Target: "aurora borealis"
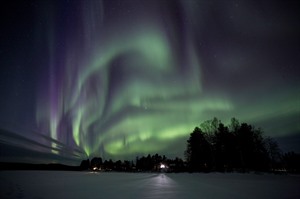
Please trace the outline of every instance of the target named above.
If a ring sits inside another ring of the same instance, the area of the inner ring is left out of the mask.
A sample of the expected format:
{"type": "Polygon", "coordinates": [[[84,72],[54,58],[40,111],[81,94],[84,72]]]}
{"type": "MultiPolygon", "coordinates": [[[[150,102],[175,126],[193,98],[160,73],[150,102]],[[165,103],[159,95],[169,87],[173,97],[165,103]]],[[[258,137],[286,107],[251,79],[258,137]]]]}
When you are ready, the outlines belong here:
{"type": "MultiPolygon", "coordinates": [[[[172,156],[183,156],[185,141],[194,127],[215,116],[227,124],[231,117],[262,127],[267,135],[278,137],[299,135],[300,127],[299,82],[300,44],[299,39],[300,31],[298,20],[299,3],[295,1],[262,2],[244,1],[209,1],[193,0],[173,1],[169,0],[141,1],[137,0],[87,1],[51,1],[39,1],[13,2],[2,7],[4,13],[1,54],[1,84],[2,92],[0,120],[3,127],[23,136],[31,142],[40,143],[41,147],[32,147],[31,150],[47,152],[59,156],[66,156],[75,153],[77,158],[100,156],[107,158],[129,158],[150,153],[161,153],[172,156]]],[[[1,139],[7,141],[7,136],[1,139]]]]}

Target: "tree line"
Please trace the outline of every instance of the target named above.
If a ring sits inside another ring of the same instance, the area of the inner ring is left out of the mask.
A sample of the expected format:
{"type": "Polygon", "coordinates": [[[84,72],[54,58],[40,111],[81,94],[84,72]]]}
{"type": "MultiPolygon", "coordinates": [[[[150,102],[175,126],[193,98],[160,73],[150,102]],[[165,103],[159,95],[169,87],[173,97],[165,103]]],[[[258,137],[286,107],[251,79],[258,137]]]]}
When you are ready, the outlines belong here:
{"type": "Polygon", "coordinates": [[[187,141],[187,145],[184,153],[185,161],[180,158],[170,159],[159,154],[137,157],[135,163],[132,161],[123,161],[119,160],[115,162],[111,160],[102,161],[102,158],[94,158],[90,161],[88,160],[82,162],[80,167],[93,169],[97,168],[106,171],[159,171],[163,170],[171,172],[209,172],[214,171],[225,172],[240,171],[238,172],[259,171],[286,172],[300,173],[300,155],[293,152],[283,154],[280,149],[277,142],[273,138],[264,136],[262,129],[258,128],[246,123],[240,123],[237,119],[232,118],[230,124],[226,126],[217,117],[202,123],[192,131],[187,141]]]}
{"type": "Polygon", "coordinates": [[[266,171],[278,165],[280,158],[280,150],[276,141],[269,137],[265,138],[261,129],[257,129],[251,125],[244,123],[240,124],[237,119],[232,118],[230,125],[226,126],[215,117],[214,119],[205,121],[190,134],[190,137],[187,141],[187,148],[185,152],[185,156],[188,163],[188,169],[191,171],[231,171],[235,170],[242,171],[247,171],[251,170],[258,171],[266,171]]]}

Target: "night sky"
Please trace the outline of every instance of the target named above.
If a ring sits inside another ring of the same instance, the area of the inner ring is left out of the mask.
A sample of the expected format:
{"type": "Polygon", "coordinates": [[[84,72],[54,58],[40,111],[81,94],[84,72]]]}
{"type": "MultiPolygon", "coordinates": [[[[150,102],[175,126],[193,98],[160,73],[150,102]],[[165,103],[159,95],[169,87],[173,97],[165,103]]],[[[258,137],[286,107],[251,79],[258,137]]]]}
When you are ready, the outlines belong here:
{"type": "Polygon", "coordinates": [[[1,71],[0,76],[0,127],[1,161],[61,161],[70,162],[93,156],[117,159],[133,159],[137,156],[159,153],[171,157],[183,157],[187,138],[195,126],[216,116],[227,125],[233,116],[241,122],[247,122],[263,129],[264,135],[276,138],[284,151],[293,150],[299,153],[300,133],[300,27],[299,23],[300,1],[284,1],[193,0],[128,0],[92,1],[67,0],[55,1],[39,0],[35,1],[8,1],[1,3],[0,60],[1,71]]]}

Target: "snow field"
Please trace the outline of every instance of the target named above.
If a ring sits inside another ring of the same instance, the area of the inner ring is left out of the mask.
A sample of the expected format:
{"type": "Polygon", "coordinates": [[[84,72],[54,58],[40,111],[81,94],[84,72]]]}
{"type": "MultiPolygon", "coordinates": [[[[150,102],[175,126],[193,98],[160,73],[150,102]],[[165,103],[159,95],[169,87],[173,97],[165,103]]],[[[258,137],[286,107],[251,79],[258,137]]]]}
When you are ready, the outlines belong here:
{"type": "Polygon", "coordinates": [[[0,171],[0,198],[5,199],[23,198],[28,199],[68,198],[77,199],[85,198],[102,199],[115,198],[130,199],[137,198],[156,199],[160,198],[165,199],[186,199],[201,198],[205,199],[214,198],[231,198],[276,198],[300,198],[300,176],[264,174],[264,175],[231,173],[232,174],[214,173],[202,174],[196,173],[192,174],[186,173],[171,174],[159,173],[109,173],[87,172],[55,171],[0,171]]]}

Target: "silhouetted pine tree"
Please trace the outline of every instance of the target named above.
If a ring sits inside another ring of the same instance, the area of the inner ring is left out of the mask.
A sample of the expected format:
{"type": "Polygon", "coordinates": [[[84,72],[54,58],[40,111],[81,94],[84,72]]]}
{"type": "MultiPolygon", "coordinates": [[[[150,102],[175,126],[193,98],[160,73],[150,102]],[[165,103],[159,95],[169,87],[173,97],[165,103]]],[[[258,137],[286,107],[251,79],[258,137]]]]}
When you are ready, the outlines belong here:
{"type": "Polygon", "coordinates": [[[277,169],[281,169],[282,167],[281,161],[282,159],[282,154],[278,144],[275,140],[270,137],[268,137],[264,139],[266,149],[268,154],[269,160],[269,168],[272,170],[277,169]]]}
{"type": "Polygon", "coordinates": [[[185,155],[188,165],[190,171],[209,171],[211,168],[211,147],[209,143],[206,139],[203,133],[200,128],[196,127],[192,133],[191,132],[190,137],[187,141],[187,150],[185,151],[185,155]]]}
{"type": "Polygon", "coordinates": [[[237,157],[236,152],[236,141],[234,136],[231,132],[230,134],[228,127],[224,126],[224,124],[220,123],[218,129],[218,130],[215,134],[215,139],[214,137],[215,143],[214,147],[215,153],[214,151],[215,157],[215,169],[219,171],[231,171],[234,166],[234,161],[237,157]]]}

